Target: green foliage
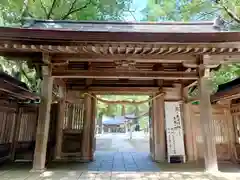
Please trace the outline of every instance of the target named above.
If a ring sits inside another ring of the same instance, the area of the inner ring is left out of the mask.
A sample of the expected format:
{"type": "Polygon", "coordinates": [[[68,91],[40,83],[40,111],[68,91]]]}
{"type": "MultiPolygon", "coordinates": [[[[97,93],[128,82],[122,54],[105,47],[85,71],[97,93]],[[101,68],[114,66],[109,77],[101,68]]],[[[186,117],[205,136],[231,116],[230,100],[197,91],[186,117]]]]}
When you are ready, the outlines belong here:
{"type": "Polygon", "coordinates": [[[213,18],[215,10],[217,11],[216,8],[216,4],[212,3],[211,1],[203,0],[191,0],[193,1],[186,0],[163,0],[159,1],[153,0],[148,0],[147,6],[146,7],[142,12],[145,16],[144,20],[157,21],[182,21],[210,19],[213,18]]]}
{"type": "Polygon", "coordinates": [[[22,23],[24,18],[42,19],[73,20],[121,20],[124,12],[128,12],[131,4],[131,0],[71,0],[0,0],[0,6],[1,14],[7,26],[8,24],[13,25],[18,25],[22,23]]]}
{"type": "MultiPolygon", "coordinates": [[[[221,84],[223,84],[232,80],[238,77],[240,77],[240,64],[230,64],[226,65],[222,65],[222,66],[218,71],[214,71],[212,74],[212,78],[214,86],[215,87],[216,87],[221,84]]],[[[214,90],[216,90],[215,88],[214,90]]]]}
{"type": "MultiPolygon", "coordinates": [[[[100,102],[98,102],[97,107],[98,110],[97,114],[97,118],[100,118],[103,114],[109,116],[118,116],[122,115],[122,105],[120,104],[108,104],[100,102]]],[[[97,97],[99,97],[99,98],[110,101],[119,101],[124,100],[131,101],[133,100],[139,102],[139,101],[143,101],[149,98],[148,96],[142,95],[102,95],[97,97]]],[[[135,113],[135,112],[137,108],[139,112],[138,112],[140,116],[143,113],[148,111],[149,107],[148,103],[144,103],[136,106],[137,105],[133,104],[125,105],[125,114],[130,114],[135,113]]]]}
{"type": "Polygon", "coordinates": [[[26,62],[22,61],[18,61],[6,60],[5,58],[1,57],[0,58],[0,71],[4,72],[10,75],[27,84],[28,87],[32,90],[36,92],[40,91],[39,90],[40,80],[39,78],[36,78],[36,72],[34,68],[32,68],[30,69],[26,62]]]}
{"type": "Polygon", "coordinates": [[[229,1],[225,0],[190,0],[192,1],[186,0],[148,0],[147,6],[143,10],[142,12],[145,17],[143,20],[157,21],[161,20],[161,21],[165,20],[170,21],[180,21],[203,20],[212,20],[220,15],[224,19],[225,23],[229,28],[234,30],[240,28],[240,0],[233,0],[229,1]]]}

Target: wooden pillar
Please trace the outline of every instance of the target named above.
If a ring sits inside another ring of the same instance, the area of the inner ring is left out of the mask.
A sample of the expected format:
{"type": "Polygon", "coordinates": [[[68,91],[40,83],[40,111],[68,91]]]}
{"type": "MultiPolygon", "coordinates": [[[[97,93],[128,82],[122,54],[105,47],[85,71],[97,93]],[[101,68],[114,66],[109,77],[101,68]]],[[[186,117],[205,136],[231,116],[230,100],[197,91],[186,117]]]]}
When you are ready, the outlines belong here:
{"type": "Polygon", "coordinates": [[[89,95],[85,95],[84,98],[84,109],[85,107],[84,114],[84,124],[83,129],[82,146],[82,160],[85,161],[89,161],[93,160],[93,155],[91,147],[91,136],[90,138],[91,130],[91,123],[93,123],[92,119],[91,111],[92,113],[91,101],[91,97],[89,95]]]}
{"type": "Polygon", "coordinates": [[[46,158],[46,154],[48,139],[50,120],[50,113],[51,109],[52,95],[53,79],[51,76],[51,70],[52,69],[47,66],[43,66],[42,69],[43,78],[42,82],[41,93],[41,103],[39,108],[39,112],[37,128],[36,137],[35,150],[34,154],[33,167],[32,171],[44,171],[45,167],[46,158]]]}
{"type": "Polygon", "coordinates": [[[14,124],[13,129],[12,145],[11,146],[11,160],[14,161],[15,159],[15,154],[18,141],[19,134],[20,130],[21,119],[22,113],[21,108],[18,106],[17,110],[14,124]]]}
{"type": "Polygon", "coordinates": [[[153,117],[152,121],[153,135],[153,160],[158,162],[162,162],[165,161],[166,154],[165,139],[165,127],[164,108],[164,95],[163,95],[153,100],[153,117]]]}
{"type": "MultiPolygon", "coordinates": [[[[91,97],[92,103],[91,101],[92,106],[91,119],[92,120],[91,127],[91,132],[90,130],[91,136],[90,135],[91,139],[91,143],[92,141],[91,146],[92,151],[93,155],[96,149],[96,120],[97,106],[97,102],[95,98],[92,98],[91,97]]],[[[95,97],[95,95],[93,96],[95,97]]]]}
{"type": "Polygon", "coordinates": [[[233,118],[231,112],[231,101],[229,101],[228,108],[227,108],[223,111],[225,111],[226,118],[228,119],[226,119],[228,124],[229,142],[230,147],[231,151],[230,150],[231,155],[230,153],[231,160],[232,162],[236,162],[235,151],[235,135],[234,131],[235,133],[233,118]]]}
{"type": "MultiPolygon", "coordinates": [[[[186,149],[187,161],[194,161],[196,160],[195,151],[195,146],[194,144],[196,143],[195,136],[193,130],[193,123],[195,123],[191,121],[194,119],[191,119],[191,104],[184,101],[183,106],[183,117],[185,136],[185,141],[186,149]]],[[[186,90],[184,87],[183,92],[183,96],[185,100],[187,100],[188,92],[188,87],[186,90]]]]}
{"type": "Polygon", "coordinates": [[[63,98],[62,96],[61,99],[59,103],[57,126],[56,133],[56,140],[55,159],[61,159],[62,148],[63,134],[63,126],[65,115],[66,108],[65,104],[67,103],[65,103],[66,97],[65,92],[65,88],[60,88],[64,90],[63,94],[63,98]]]}
{"type": "Polygon", "coordinates": [[[213,171],[218,171],[217,157],[216,152],[216,147],[214,130],[212,116],[212,109],[210,100],[211,86],[211,82],[209,78],[209,71],[204,69],[203,65],[200,65],[200,77],[199,81],[200,99],[200,119],[202,132],[204,156],[205,166],[206,171],[212,172],[213,171]]]}

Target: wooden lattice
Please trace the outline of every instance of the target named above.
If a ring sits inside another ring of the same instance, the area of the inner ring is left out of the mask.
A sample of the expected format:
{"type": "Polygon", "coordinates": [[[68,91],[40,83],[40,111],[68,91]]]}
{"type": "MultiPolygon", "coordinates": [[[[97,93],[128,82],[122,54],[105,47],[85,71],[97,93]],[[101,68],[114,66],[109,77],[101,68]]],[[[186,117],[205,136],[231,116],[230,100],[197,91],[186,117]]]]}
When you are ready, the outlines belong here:
{"type": "Polygon", "coordinates": [[[84,104],[82,103],[76,104],[68,103],[66,104],[65,113],[64,124],[63,129],[74,130],[81,130],[83,127],[84,109],[84,104]]]}

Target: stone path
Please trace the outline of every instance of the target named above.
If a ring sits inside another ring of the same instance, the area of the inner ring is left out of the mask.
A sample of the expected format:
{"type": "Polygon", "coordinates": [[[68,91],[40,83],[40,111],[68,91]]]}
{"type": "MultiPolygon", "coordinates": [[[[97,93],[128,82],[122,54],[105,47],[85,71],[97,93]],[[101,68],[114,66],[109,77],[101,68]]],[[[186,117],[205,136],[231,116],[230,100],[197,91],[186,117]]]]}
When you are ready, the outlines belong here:
{"type": "Polygon", "coordinates": [[[196,167],[196,165],[190,164],[180,164],[176,165],[162,164],[153,163],[146,153],[126,152],[109,152],[105,153],[101,152],[96,152],[96,161],[89,163],[54,163],[50,164],[45,172],[41,173],[35,173],[29,172],[31,168],[31,164],[18,164],[0,167],[0,180],[85,180],[146,180],[240,180],[240,176],[238,177],[234,175],[230,176],[229,174],[222,173],[218,173],[213,175],[204,173],[202,168],[196,167]]]}
{"type": "Polygon", "coordinates": [[[31,168],[31,163],[17,163],[8,165],[0,166],[0,180],[118,180],[191,180],[240,180],[240,170],[239,166],[230,164],[221,164],[220,169],[223,173],[210,174],[206,174],[203,170],[202,166],[194,164],[167,164],[169,163],[160,164],[154,163],[149,156],[148,150],[148,141],[144,138],[136,138],[130,141],[126,135],[118,135],[105,135],[97,138],[97,150],[95,154],[95,161],[90,163],[80,163],[76,162],[72,163],[52,163],[47,166],[47,170],[42,173],[36,173],[30,172],[31,168]]]}
{"type": "Polygon", "coordinates": [[[139,132],[134,132],[133,135],[133,139],[129,140],[129,135],[127,134],[121,133],[123,134],[118,133],[114,134],[115,133],[107,133],[102,135],[98,135],[97,137],[96,144],[96,149],[97,151],[112,152],[145,152],[145,153],[150,151],[149,148],[149,137],[144,134],[145,133],[139,132]]]}
{"type": "Polygon", "coordinates": [[[150,158],[148,153],[132,152],[96,152],[95,159],[97,160],[94,162],[89,164],[89,166],[90,170],[99,171],[107,171],[112,172],[119,171],[132,172],[149,172],[147,171],[155,172],[159,172],[160,170],[156,163],[152,162],[150,158]]]}

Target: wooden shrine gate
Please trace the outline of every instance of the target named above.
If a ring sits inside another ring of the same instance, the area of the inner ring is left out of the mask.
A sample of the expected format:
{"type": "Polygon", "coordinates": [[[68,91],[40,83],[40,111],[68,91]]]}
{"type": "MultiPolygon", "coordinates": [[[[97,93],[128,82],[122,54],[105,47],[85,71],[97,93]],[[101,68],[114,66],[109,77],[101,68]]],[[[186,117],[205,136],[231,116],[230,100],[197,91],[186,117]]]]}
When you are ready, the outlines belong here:
{"type": "MultiPolygon", "coordinates": [[[[28,61],[41,70],[43,90],[41,94],[42,101],[40,105],[33,165],[33,170],[40,171],[45,169],[48,142],[55,144],[54,136],[49,139],[50,129],[54,124],[50,115],[51,109],[54,79],[59,81],[58,85],[66,90],[61,96],[59,102],[56,131],[55,159],[79,159],[85,161],[93,160],[95,115],[96,114],[95,99],[90,96],[80,96],[79,92],[92,94],[107,93],[123,94],[127,93],[155,95],[164,92],[164,96],[154,99],[152,109],[152,140],[151,144],[152,156],[155,161],[165,161],[166,153],[165,136],[164,101],[183,102],[184,122],[186,149],[189,161],[200,159],[204,156],[196,151],[198,147],[203,149],[204,155],[205,168],[209,171],[214,171],[218,170],[217,157],[223,160],[223,154],[229,160],[229,149],[226,141],[228,132],[221,127],[226,124],[221,115],[214,115],[214,121],[211,115],[211,98],[209,75],[209,71],[218,68],[220,64],[225,63],[239,62],[240,47],[239,49],[240,32],[219,32],[223,27],[215,22],[182,23],[147,23],[81,22],[32,20],[21,28],[0,27],[0,45],[1,55],[14,59],[28,61]],[[189,116],[191,109],[186,106],[191,100],[186,92],[192,87],[199,84],[200,96],[195,98],[201,101],[200,106],[200,126],[197,115],[189,116]],[[197,134],[193,136],[191,123],[202,129],[203,133],[196,129],[197,134]],[[78,92],[70,101],[68,95],[73,92],[78,92]],[[217,146],[218,152],[216,156],[215,138],[218,142],[217,146]],[[203,141],[199,138],[201,134],[203,141]],[[73,145],[72,150],[69,144],[73,145]],[[79,103],[82,98],[83,103],[79,103]],[[215,128],[212,123],[216,124],[215,128]]],[[[2,143],[11,144],[11,134],[9,130],[7,139],[2,133],[2,143]]]]}

